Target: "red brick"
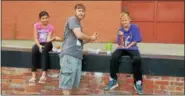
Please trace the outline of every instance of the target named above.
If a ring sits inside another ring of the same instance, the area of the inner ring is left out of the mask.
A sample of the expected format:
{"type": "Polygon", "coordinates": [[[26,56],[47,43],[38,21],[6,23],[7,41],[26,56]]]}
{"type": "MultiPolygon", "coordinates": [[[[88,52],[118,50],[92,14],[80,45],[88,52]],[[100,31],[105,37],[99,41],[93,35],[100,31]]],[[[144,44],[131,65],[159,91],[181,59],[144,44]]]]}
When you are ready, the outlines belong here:
{"type": "Polygon", "coordinates": [[[154,84],[154,90],[161,90],[160,85],[158,85],[154,84]]]}
{"type": "Polygon", "coordinates": [[[11,67],[13,68],[9,67],[2,67],[2,73],[4,69],[5,70],[10,71],[15,71],[15,68],[11,67]]]}
{"type": "Polygon", "coordinates": [[[131,94],[134,90],[133,84],[129,84],[125,83],[126,84],[119,84],[119,87],[118,87],[120,91],[124,91],[131,92],[131,94]]]}
{"type": "Polygon", "coordinates": [[[126,83],[126,80],[120,79],[118,77],[118,82],[119,84],[123,84],[126,83]]]}
{"type": "Polygon", "coordinates": [[[176,89],[176,91],[180,92],[178,91],[184,91],[184,87],[181,87],[177,86],[176,89]]]}
{"type": "Polygon", "coordinates": [[[134,86],[129,84],[126,84],[125,88],[127,90],[125,91],[132,92],[134,91],[134,86]]]}
{"type": "Polygon", "coordinates": [[[85,88],[89,85],[88,84],[83,82],[80,84],[80,88],[85,88]]]}
{"type": "Polygon", "coordinates": [[[162,80],[172,81],[176,81],[177,77],[172,77],[164,76],[163,75],[162,80]]]}
{"type": "Polygon", "coordinates": [[[22,75],[11,75],[6,77],[8,78],[6,79],[24,79],[24,76],[22,75]]]}
{"type": "Polygon", "coordinates": [[[118,81],[123,81],[128,78],[124,76],[118,76],[118,81]]]}
{"type": "Polygon", "coordinates": [[[51,73],[59,73],[61,71],[59,70],[51,70],[51,73]]]}
{"type": "Polygon", "coordinates": [[[45,86],[58,86],[59,85],[59,81],[55,80],[49,82],[47,81],[45,84],[45,86]]]}
{"type": "Polygon", "coordinates": [[[167,76],[162,76],[162,80],[169,80],[171,79],[167,76]]]}
{"type": "Polygon", "coordinates": [[[25,91],[25,88],[15,88],[12,90],[17,91],[25,91]]]}
{"type": "Polygon", "coordinates": [[[163,79],[159,76],[152,76],[146,75],[146,79],[155,80],[160,80],[163,79]]]}
{"type": "Polygon", "coordinates": [[[25,90],[28,92],[40,92],[43,88],[44,90],[44,87],[39,85],[32,86],[26,85],[25,90]]]}
{"type": "Polygon", "coordinates": [[[46,83],[47,82],[52,82],[54,80],[50,77],[47,77],[46,83]]]}
{"type": "Polygon", "coordinates": [[[7,94],[7,92],[3,90],[1,92],[2,96],[3,95],[7,94]]]}
{"type": "Polygon", "coordinates": [[[97,89],[93,92],[96,92],[93,94],[100,94],[98,95],[103,94],[104,94],[104,91],[101,89],[97,89]]]}
{"type": "Polygon", "coordinates": [[[92,94],[94,93],[87,90],[84,89],[80,90],[73,94],[76,95],[85,95],[92,94]]]}
{"type": "Polygon", "coordinates": [[[110,77],[110,73],[104,73],[104,76],[109,77],[110,77]]]}
{"type": "Polygon", "coordinates": [[[2,79],[2,81],[0,82],[5,83],[9,83],[7,84],[11,83],[11,79],[2,79]]]}
{"type": "Polygon", "coordinates": [[[177,82],[173,81],[169,83],[171,84],[169,85],[180,86],[184,86],[184,82],[177,82]]]}
{"type": "Polygon", "coordinates": [[[169,83],[169,81],[155,81],[155,84],[164,85],[168,85],[169,83]]]}
{"type": "Polygon", "coordinates": [[[85,91],[81,90],[80,89],[81,93],[80,91],[79,95],[86,95],[86,93],[90,94],[94,94],[94,90],[93,90],[89,88],[87,89],[85,91]]]}
{"type": "Polygon", "coordinates": [[[10,90],[7,90],[5,95],[9,94],[10,95],[16,95],[14,91],[10,90]]]}
{"type": "Polygon", "coordinates": [[[81,81],[81,83],[88,84],[89,84],[89,81],[81,81]]]}
{"type": "Polygon", "coordinates": [[[161,90],[170,91],[170,90],[173,91],[175,90],[175,86],[164,85],[160,85],[160,88],[161,90]]]}
{"type": "Polygon", "coordinates": [[[7,79],[5,77],[7,76],[5,74],[1,74],[1,79],[7,79]]]}
{"type": "Polygon", "coordinates": [[[175,86],[167,86],[167,90],[168,90],[171,91],[169,90],[174,91],[175,90],[175,86]]]}
{"type": "Polygon", "coordinates": [[[14,83],[24,83],[26,81],[23,79],[12,79],[11,82],[14,83]]]}
{"type": "Polygon", "coordinates": [[[184,77],[179,77],[178,76],[177,81],[183,81],[184,83],[184,77]]]}
{"type": "Polygon", "coordinates": [[[89,76],[94,76],[94,73],[92,72],[86,72],[86,75],[89,76]]]}
{"type": "Polygon", "coordinates": [[[2,83],[1,86],[2,90],[8,90],[9,88],[9,84],[7,83],[2,83]]]}
{"type": "Polygon", "coordinates": [[[127,79],[126,78],[125,83],[129,84],[133,84],[134,83],[134,79],[127,79]]]}
{"type": "Polygon", "coordinates": [[[154,85],[154,81],[152,80],[143,80],[143,90],[145,94],[153,94],[155,86],[154,85]]]}
{"type": "Polygon", "coordinates": [[[85,80],[83,81],[88,80],[89,80],[89,76],[83,76],[82,75],[81,80],[85,80]]]}
{"type": "Polygon", "coordinates": [[[52,91],[50,90],[44,90],[39,93],[42,95],[53,95],[52,91]]]}
{"type": "Polygon", "coordinates": [[[168,95],[170,93],[168,91],[160,90],[154,90],[154,94],[157,95],[168,95]]]}
{"type": "Polygon", "coordinates": [[[184,92],[170,92],[171,95],[184,95],[184,92]]]}
{"type": "Polygon", "coordinates": [[[90,89],[96,89],[97,88],[97,84],[95,83],[89,83],[87,87],[90,89]]]}
{"type": "Polygon", "coordinates": [[[54,90],[52,93],[52,95],[62,95],[62,93],[63,95],[62,90],[54,90]]]}
{"type": "Polygon", "coordinates": [[[25,92],[20,92],[18,93],[22,96],[23,95],[27,96],[34,95],[39,95],[41,93],[39,92],[29,92],[23,91],[25,92]]]}
{"type": "Polygon", "coordinates": [[[134,76],[130,74],[127,74],[124,76],[128,79],[132,79],[133,77],[134,76]]]}
{"type": "Polygon", "coordinates": [[[167,90],[166,86],[164,85],[159,85],[161,90],[167,90]]]}
{"type": "Polygon", "coordinates": [[[108,76],[104,76],[103,79],[102,79],[105,85],[108,84],[109,81],[109,77],[108,76]]]}
{"type": "Polygon", "coordinates": [[[29,95],[31,94],[24,91],[17,91],[13,94],[24,96],[27,96],[28,93],[29,95]]]}
{"type": "Polygon", "coordinates": [[[30,72],[24,72],[24,76],[31,76],[33,74],[30,72]]]}
{"type": "Polygon", "coordinates": [[[118,73],[117,72],[117,76],[120,77],[125,77],[126,74],[118,73]]]}
{"type": "Polygon", "coordinates": [[[6,74],[7,75],[11,74],[11,71],[9,70],[2,70],[2,74],[6,74]]]}

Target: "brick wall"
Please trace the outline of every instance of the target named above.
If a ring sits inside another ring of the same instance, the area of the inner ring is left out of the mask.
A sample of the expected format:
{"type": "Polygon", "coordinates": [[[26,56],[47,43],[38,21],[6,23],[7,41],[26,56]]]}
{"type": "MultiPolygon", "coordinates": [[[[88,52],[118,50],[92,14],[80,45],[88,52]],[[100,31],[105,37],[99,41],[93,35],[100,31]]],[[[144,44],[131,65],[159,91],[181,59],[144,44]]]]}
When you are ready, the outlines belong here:
{"type": "MultiPolygon", "coordinates": [[[[2,67],[2,93],[3,95],[12,94],[10,95],[17,94],[34,94],[61,95],[62,91],[58,88],[58,74],[59,70],[48,70],[48,76],[47,83],[45,84],[38,84],[35,86],[31,86],[31,88],[28,84],[28,81],[31,76],[31,74],[30,69],[24,68],[2,67]]],[[[83,74],[81,82],[80,89],[74,91],[75,93],[73,94],[83,95],[87,94],[92,95],[99,94],[136,94],[133,87],[133,79],[131,74],[118,74],[120,86],[114,90],[108,92],[104,92],[103,89],[106,85],[108,82],[109,74],[107,73],[97,73],[99,72],[93,73],[87,72],[83,72],[83,74]]],[[[184,77],[176,77],[156,76],[148,76],[144,75],[144,94],[148,94],[173,95],[183,95],[184,93],[184,77]]],[[[39,69],[38,71],[38,75],[40,75],[41,71],[39,69]]]]}
{"type": "Polygon", "coordinates": [[[116,36],[115,34],[120,24],[119,17],[121,10],[121,1],[113,1],[115,2],[109,1],[58,1],[3,1],[2,4],[2,39],[8,39],[29,40],[33,40],[33,24],[37,22],[38,22],[38,16],[40,11],[45,10],[49,13],[50,17],[50,22],[55,28],[54,32],[53,34],[63,38],[64,33],[63,33],[65,23],[67,18],[70,16],[74,15],[74,6],[79,3],[80,3],[84,4],[87,10],[86,12],[86,16],[84,20],[82,20],[82,25],[84,29],[83,29],[86,34],[91,35],[95,32],[98,32],[100,36],[99,37],[97,41],[101,42],[106,41],[115,41],[116,36]],[[108,35],[104,34],[106,33],[110,34],[108,35]]]}

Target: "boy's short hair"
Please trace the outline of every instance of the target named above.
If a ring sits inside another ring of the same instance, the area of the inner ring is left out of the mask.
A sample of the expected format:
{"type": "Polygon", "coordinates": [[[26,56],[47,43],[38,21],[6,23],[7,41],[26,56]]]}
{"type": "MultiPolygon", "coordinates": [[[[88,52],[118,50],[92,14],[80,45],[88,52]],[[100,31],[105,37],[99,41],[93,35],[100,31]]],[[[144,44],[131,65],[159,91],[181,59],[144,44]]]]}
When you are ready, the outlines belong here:
{"type": "Polygon", "coordinates": [[[86,10],[84,5],[82,4],[76,4],[74,8],[76,10],[77,9],[81,9],[86,10]]]}
{"type": "Polygon", "coordinates": [[[129,13],[130,12],[123,12],[120,14],[120,18],[121,18],[126,15],[127,16],[131,19],[132,19],[129,13]]]}

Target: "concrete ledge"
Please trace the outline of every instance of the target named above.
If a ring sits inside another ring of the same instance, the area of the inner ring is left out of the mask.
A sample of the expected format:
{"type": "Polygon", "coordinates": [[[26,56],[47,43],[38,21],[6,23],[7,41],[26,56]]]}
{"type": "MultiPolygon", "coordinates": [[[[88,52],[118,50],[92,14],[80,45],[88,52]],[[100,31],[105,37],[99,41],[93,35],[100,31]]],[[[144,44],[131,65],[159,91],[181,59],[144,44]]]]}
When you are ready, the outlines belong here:
{"type": "MultiPolygon", "coordinates": [[[[142,64],[143,74],[147,75],[164,76],[177,76],[184,77],[184,57],[182,56],[171,56],[151,55],[146,55],[142,54],[142,64]]],[[[27,50],[22,50],[18,49],[16,50],[6,48],[2,48],[2,66],[7,67],[27,68],[30,68],[31,66],[31,51],[27,50]]],[[[88,54],[84,55],[82,71],[93,72],[102,72],[104,73],[109,72],[109,65],[110,56],[102,55],[104,54],[98,55],[91,55],[88,54]]],[[[132,73],[131,64],[131,62],[128,57],[123,57],[121,61],[121,64],[119,68],[119,73],[132,73]]],[[[52,69],[60,69],[58,53],[51,52],[50,55],[50,64],[49,68],[52,69]]],[[[37,67],[40,68],[40,66],[37,67]]]]}

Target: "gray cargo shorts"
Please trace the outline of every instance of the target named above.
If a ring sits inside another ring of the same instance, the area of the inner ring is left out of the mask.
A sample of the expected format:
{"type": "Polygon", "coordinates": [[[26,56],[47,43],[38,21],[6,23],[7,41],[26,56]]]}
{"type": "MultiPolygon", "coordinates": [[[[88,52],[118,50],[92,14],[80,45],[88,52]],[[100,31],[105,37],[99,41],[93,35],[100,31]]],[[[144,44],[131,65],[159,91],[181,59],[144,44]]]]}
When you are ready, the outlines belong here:
{"type": "Polygon", "coordinates": [[[60,56],[60,68],[61,66],[59,77],[59,88],[64,89],[69,89],[69,90],[73,88],[78,88],[80,84],[81,74],[82,60],[69,55],[62,55],[64,56],[60,56]]]}

